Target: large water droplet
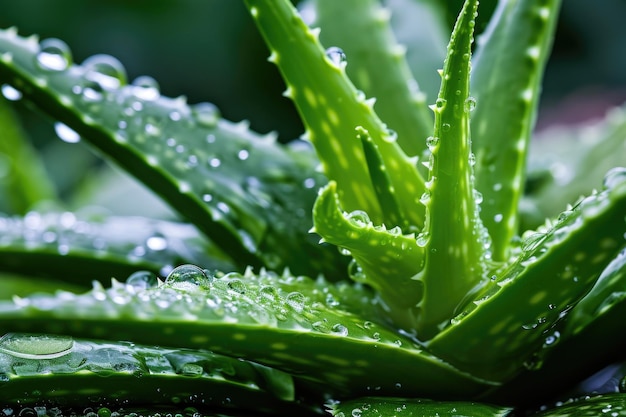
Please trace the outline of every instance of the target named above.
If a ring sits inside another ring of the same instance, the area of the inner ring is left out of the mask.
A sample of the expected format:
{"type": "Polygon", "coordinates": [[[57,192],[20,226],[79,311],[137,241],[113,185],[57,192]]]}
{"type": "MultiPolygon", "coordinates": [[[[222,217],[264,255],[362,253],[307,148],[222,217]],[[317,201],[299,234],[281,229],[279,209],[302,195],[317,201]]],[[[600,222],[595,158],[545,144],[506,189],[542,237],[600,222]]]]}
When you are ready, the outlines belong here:
{"type": "Polygon", "coordinates": [[[27,334],[8,333],[3,336],[0,340],[0,352],[6,353],[15,357],[30,359],[50,359],[62,357],[70,352],[74,344],[72,337],[62,336],[27,334]]]}
{"type": "Polygon", "coordinates": [[[72,62],[71,52],[66,43],[58,39],[51,38],[44,40],[40,43],[40,50],[36,57],[36,64],[42,69],[50,71],[63,71],[67,69],[72,62]]]}
{"type": "Polygon", "coordinates": [[[346,65],[347,61],[346,55],[342,49],[338,47],[331,47],[326,50],[326,56],[336,67],[340,68],[346,65]]]}
{"type": "Polygon", "coordinates": [[[347,219],[353,223],[357,225],[367,225],[371,222],[369,217],[367,213],[361,210],[356,210],[347,214],[347,219]]]}
{"type": "MultiPolygon", "coordinates": [[[[156,100],[160,97],[160,93],[159,86],[156,80],[149,76],[140,76],[135,79],[132,84],[133,84],[132,91],[134,96],[140,99],[147,101],[152,101],[156,100]]],[[[140,109],[134,109],[138,111],[142,109],[140,109]]]]}
{"type": "Polygon", "coordinates": [[[54,127],[55,131],[59,138],[65,142],[70,143],[77,143],[80,141],[80,137],[77,132],[72,129],[66,125],[60,122],[55,122],[54,127]]]}
{"type": "Polygon", "coordinates": [[[90,56],[85,60],[82,65],[85,70],[85,78],[93,84],[88,87],[94,94],[103,90],[114,90],[127,83],[127,78],[125,69],[119,60],[109,55],[101,54],[90,56]]]}
{"type": "Polygon", "coordinates": [[[167,277],[165,283],[168,284],[172,284],[177,288],[182,289],[193,290],[198,287],[209,288],[212,279],[205,271],[197,266],[189,264],[185,264],[174,268],[167,277]]]}

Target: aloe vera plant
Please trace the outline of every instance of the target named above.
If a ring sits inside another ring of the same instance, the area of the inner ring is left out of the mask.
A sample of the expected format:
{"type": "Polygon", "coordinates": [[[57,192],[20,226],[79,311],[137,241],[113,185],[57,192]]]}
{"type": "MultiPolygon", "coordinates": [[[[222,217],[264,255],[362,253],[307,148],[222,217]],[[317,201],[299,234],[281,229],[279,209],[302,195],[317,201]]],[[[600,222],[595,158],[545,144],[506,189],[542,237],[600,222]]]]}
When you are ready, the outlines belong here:
{"type": "MultiPolygon", "coordinates": [[[[15,161],[7,173],[13,181],[4,191],[15,212],[0,216],[0,289],[0,402],[4,415],[219,415],[289,415],[378,416],[429,415],[502,416],[525,412],[540,415],[626,415],[619,371],[608,389],[585,383],[581,391],[567,391],[576,383],[614,360],[622,360],[626,229],[626,167],[626,115],[620,107],[592,129],[594,135],[563,154],[549,149],[553,142],[531,143],[541,82],[560,8],[559,0],[502,0],[474,48],[478,0],[465,0],[448,43],[422,51],[426,62],[443,55],[438,96],[429,97],[418,88],[429,68],[412,68],[394,37],[391,12],[412,11],[417,3],[395,0],[384,7],[376,0],[313,0],[302,5],[306,23],[289,1],[244,0],[246,6],[270,50],[269,60],[277,65],[306,128],[303,138],[285,144],[222,118],[214,105],[162,96],[154,79],[142,76],[128,85],[123,65],[110,56],[96,55],[79,64],[72,62],[70,49],[61,40],[20,36],[14,27],[0,31],[0,124],[3,134],[0,151],[15,161]],[[182,219],[142,218],[38,208],[37,203],[55,198],[36,153],[29,148],[10,101],[26,101],[55,121],[58,134],[71,142],[80,140],[153,190],[182,219]],[[23,288],[43,285],[42,276],[52,277],[63,289],[27,294],[23,288]],[[563,179],[556,165],[573,173],[563,179]]],[[[417,10],[426,22],[442,22],[445,5],[430,4],[417,10]]]]}

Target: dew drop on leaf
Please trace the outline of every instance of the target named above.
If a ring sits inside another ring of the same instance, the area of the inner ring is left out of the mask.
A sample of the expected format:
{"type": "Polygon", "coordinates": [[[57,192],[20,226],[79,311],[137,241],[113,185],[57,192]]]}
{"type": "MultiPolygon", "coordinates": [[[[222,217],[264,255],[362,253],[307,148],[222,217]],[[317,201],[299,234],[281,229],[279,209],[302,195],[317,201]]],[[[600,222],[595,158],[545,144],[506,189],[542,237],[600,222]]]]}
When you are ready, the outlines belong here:
{"type": "Polygon", "coordinates": [[[347,336],[349,332],[347,327],[341,324],[336,324],[332,326],[331,331],[338,334],[342,336],[347,336]]]}
{"type": "Polygon", "coordinates": [[[331,47],[326,50],[326,56],[336,67],[340,68],[346,64],[347,60],[346,56],[344,52],[341,48],[337,47],[331,47]]]}
{"type": "Polygon", "coordinates": [[[435,103],[436,108],[441,109],[443,109],[445,106],[447,102],[447,100],[442,98],[438,98],[435,103]]]}
{"type": "Polygon", "coordinates": [[[615,167],[607,172],[603,180],[603,186],[608,189],[616,188],[619,184],[626,183],[626,168],[622,167],[615,167]]]}
{"type": "Polygon", "coordinates": [[[474,166],[476,163],[476,158],[474,153],[470,153],[468,160],[470,166],[474,166]]]}
{"type": "Polygon", "coordinates": [[[356,210],[347,214],[347,219],[354,224],[359,225],[367,225],[370,223],[370,219],[367,213],[361,210],[356,210]]]}
{"type": "Polygon", "coordinates": [[[156,286],[157,282],[156,276],[152,273],[148,271],[137,271],[130,275],[127,279],[125,283],[127,287],[130,287],[133,291],[138,292],[156,286]]]}
{"type": "Polygon", "coordinates": [[[127,83],[127,78],[125,69],[119,60],[109,55],[101,54],[96,54],[84,60],[82,65],[85,70],[85,78],[96,85],[102,90],[114,90],[127,83]]]}
{"type": "Polygon", "coordinates": [[[214,104],[206,102],[202,102],[192,106],[192,111],[198,123],[199,124],[206,127],[215,127],[218,122],[220,117],[220,113],[218,109],[214,104]]]}
{"type": "Polygon", "coordinates": [[[60,122],[55,122],[54,127],[55,131],[59,138],[65,142],[70,143],[77,143],[80,141],[80,137],[77,132],[72,129],[66,125],[60,122]]]}
{"type": "Polygon", "coordinates": [[[426,143],[429,149],[432,151],[436,148],[440,141],[438,137],[431,136],[426,139],[426,143]]]}
{"type": "Polygon", "coordinates": [[[42,41],[40,45],[40,50],[36,57],[36,63],[41,69],[49,71],[64,71],[71,65],[72,61],[71,52],[66,43],[58,39],[51,38],[42,41]]]}
{"type": "MultiPolygon", "coordinates": [[[[133,81],[132,86],[132,91],[134,96],[142,100],[148,101],[152,101],[157,100],[160,96],[160,92],[158,82],[153,78],[149,76],[139,76],[133,81]]],[[[135,108],[135,110],[139,111],[142,109],[135,108]]]]}
{"type": "Polygon", "coordinates": [[[286,296],[286,303],[295,311],[299,313],[303,311],[305,304],[306,298],[302,293],[298,292],[292,292],[286,296]]]}
{"type": "Polygon", "coordinates": [[[237,278],[232,278],[228,281],[227,285],[228,289],[232,291],[240,294],[244,294],[245,293],[247,288],[245,284],[241,279],[237,278]]]}
{"type": "Polygon", "coordinates": [[[0,90],[2,94],[7,100],[12,101],[16,101],[21,99],[22,97],[22,93],[18,90],[17,90],[10,85],[6,84],[3,84],[0,90]]]}
{"type": "Polygon", "coordinates": [[[476,105],[476,99],[472,97],[468,97],[465,101],[465,109],[467,112],[471,112],[475,109],[476,105]]]}
{"type": "Polygon", "coordinates": [[[150,236],[146,241],[146,245],[150,250],[157,251],[162,251],[166,249],[168,245],[167,241],[164,237],[160,236],[150,236]]]}
{"type": "MultiPolygon", "coordinates": [[[[189,289],[194,289],[190,286],[201,287],[208,287],[212,279],[205,271],[197,266],[189,264],[185,264],[174,268],[169,274],[165,280],[166,284],[183,284],[182,287],[189,289]]],[[[180,287],[180,285],[175,285],[176,287],[180,287]]]]}
{"type": "Polygon", "coordinates": [[[30,359],[49,359],[58,358],[70,353],[74,344],[72,337],[62,336],[27,334],[8,333],[3,336],[0,340],[0,351],[15,357],[30,359]]]}

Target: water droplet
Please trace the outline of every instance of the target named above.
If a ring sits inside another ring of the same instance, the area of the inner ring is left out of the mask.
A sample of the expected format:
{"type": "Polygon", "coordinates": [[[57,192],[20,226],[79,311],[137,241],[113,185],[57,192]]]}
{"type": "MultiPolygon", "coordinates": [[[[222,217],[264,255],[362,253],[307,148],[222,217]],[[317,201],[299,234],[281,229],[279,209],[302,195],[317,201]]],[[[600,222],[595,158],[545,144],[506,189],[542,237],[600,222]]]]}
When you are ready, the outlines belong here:
{"type": "Polygon", "coordinates": [[[0,340],[0,351],[15,357],[30,359],[49,359],[58,358],[70,353],[74,345],[73,338],[64,336],[44,335],[29,334],[7,333],[0,340]]]}
{"type": "Polygon", "coordinates": [[[448,123],[443,123],[442,126],[442,131],[445,132],[449,131],[451,128],[450,124],[448,123]]]}
{"type": "MultiPolygon", "coordinates": [[[[243,281],[239,278],[230,278],[230,279],[227,284],[229,290],[233,291],[240,294],[244,294],[247,290],[246,286],[243,281]]],[[[226,278],[227,277],[232,274],[227,274],[226,278]]],[[[238,275],[240,274],[235,274],[238,275]]]]}
{"type": "Polygon", "coordinates": [[[125,69],[119,60],[109,55],[99,54],[90,57],[84,60],[82,65],[85,70],[85,78],[92,83],[89,87],[93,92],[100,92],[104,90],[114,90],[127,83],[127,78],[125,69]]]}
{"type": "Polygon", "coordinates": [[[426,191],[421,195],[420,200],[421,203],[426,205],[430,200],[431,196],[430,192],[426,191]]]}
{"type": "Polygon", "coordinates": [[[470,153],[468,160],[470,166],[475,166],[476,162],[476,158],[474,153],[470,153]]]}
{"type": "Polygon", "coordinates": [[[354,408],[351,413],[352,417],[361,417],[362,415],[362,410],[359,408],[354,408]]]}
{"type": "Polygon", "coordinates": [[[417,236],[416,241],[417,245],[421,247],[425,247],[427,244],[429,240],[429,233],[427,232],[422,232],[417,236]]]}
{"type": "Polygon", "coordinates": [[[476,99],[472,97],[468,97],[465,101],[464,105],[465,107],[465,111],[470,112],[474,111],[474,110],[476,107],[476,99]]]}
{"type": "Polygon", "coordinates": [[[347,62],[347,58],[344,52],[341,48],[337,47],[331,47],[326,50],[326,56],[332,63],[334,65],[339,68],[345,66],[347,62]]]}
{"type": "Polygon", "coordinates": [[[151,236],[153,237],[149,237],[146,241],[146,245],[150,250],[157,251],[161,251],[166,249],[168,245],[167,241],[164,237],[160,236],[151,236]]]}
{"type": "Polygon", "coordinates": [[[51,38],[44,40],[40,43],[40,50],[36,57],[36,64],[42,69],[50,71],[64,71],[71,65],[72,61],[71,52],[66,43],[58,39],[51,38]]]}
{"type": "Polygon", "coordinates": [[[437,137],[431,136],[427,138],[426,143],[429,149],[432,151],[438,146],[440,139],[437,137]]]}
{"type": "Polygon", "coordinates": [[[621,184],[626,182],[626,168],[622,167],[615,167],[608,171],[603,180],[603,186],[608,189],[612,189],[615,188],[621,184]]]}
{"type": "Polygon", "coordinates": [[[443,109],[445,106],[447,102],[447,100],[442,98],[438,98],[435,103],[436,108],[441,109],[443,109]]]}
{"type": "Polygon", "coordinates": [[[198,123],[199,124],[206,127],[215,127],[217,124],[221,116],[219,110],[214,104],[206,102],[202,102],[192,106],[192,111],[198,123]]]}
{"type": "Polygon", "coordinates": [[[259,290],[259,294],[262,301],[273,303],[278,302],[280,299],[278,292],[276,288],[272,286],[264,286],[259,290]]]}
{"type": "MultiPolygon", "coordinates": [[[[140,76],[135,79],[132,84],[132,92],[134,96],[142,100],[148,101],[152,101],[157,100],[160,96],[160,92],[158,82],[153,78],[149,76],[140,76]]],[[[135,108],[135,110],[139,111],[143,108],[135,108]]]]}
{"type": "Polygon", "coordinates": [[[495,223],[499,223],[502,222],[503,218],[503,214],[499,213],[495,215],[494,216],[494,221],[495,223]]]}
{"type": "Polygon", "coordinates": [[[473,198],[475,203],[477,204],[481,204],[483,201],[483,195],[478,190],[474,189],[473,192],[473,198]]]}
{"type": "Polygon", "coordinates": [[[361,210],[356,210],[349,213],[347,214],[346,218],[353,223],[357,225],[367,225],[371,222],[369,217],[367,213],[361,210]]]}
{"type": "Polygon", "coordinates": [[[347,336],[349,332],[347,327],[341,324],[336,324],[332,326],[331,331],[335,333],[337,333],[342,336],[347,336]]]}
{"type": "Polygon", "coordinates": [[[237,154],[238,159],[243,161],[248,159],[249,157],[249,153],[247,150],[243,149],[244,150],[240,150],[237,154]]]}
{"type": "Polygon", "coordinates": [[[316,182],[314,178],[308,178],[304,180],[304,187],[308,189],[311,189],[316,186],[316,182]]]}
{"type": "Polygon", "coordinates": [[[10,85],[6,84],[3,84],[1,88],[1,92],[2,94],[7,100],[12,101],[16,101],[21,99],[22,98],[22,94],[21,92],[10,85]]]}
{"type": "Polygon", "coordinates": [[[384,139],[386,142],[391,143],[396,142],[398,136],[396,131],[392,129],[387,129],[386,132],[384,139]]]}
{"type": "Polygon", "coordinates": [[[209,165],[214,168],[216,168],[220,166],[221,164],[221,160],[217,158],[211,158],[209,161],[209,165]]]}
{"type": "Polygon", "coordinates": [[[125,282],[126,286],[131,288],[135,292],[139,292],[155,286],[157,285],[157,277],[152,273],[148,271],[137,271],[130,275],[125,282]]]}
{"type": "Polygon", "coordinates": [[[374,334],[373,332],[372,339],[374,339],[375,341],[379,341],[381,338],[381,336],[379,332],[375,332],[374,334]]]}
{"type": "Polygon", "coordinates": [[[299,313],[303,311],[305,305],[306,297],[302,293],[298,292],[292,292],[286,296],[286,303],[295,311],[299,313]]]}
{"type": "Polygon", "coordinates": [[[54,127],[55,131],[59,138],[65,142],[70,143],[78,143],[81,139],[77,132],[72,129],[66,125],[60,122],[55,122],[54,127]]]}
{"type": "Polygon", "coordinates": [[[175,287],[181,289],[193,290],[198,287],[209,288],[212,278],[202,269],[197,266],[189,264],[185,264],[174,268],[167,277],[165,281],[166,284],[174,284],[175,287]]]}
{"type": "Polygon", "coordinates": [[[545,348],[552,347],[557,344],[560,338],[560,332],[556,331],[551,335],[547,336],[544,342],[543,347],[545,348]]]}

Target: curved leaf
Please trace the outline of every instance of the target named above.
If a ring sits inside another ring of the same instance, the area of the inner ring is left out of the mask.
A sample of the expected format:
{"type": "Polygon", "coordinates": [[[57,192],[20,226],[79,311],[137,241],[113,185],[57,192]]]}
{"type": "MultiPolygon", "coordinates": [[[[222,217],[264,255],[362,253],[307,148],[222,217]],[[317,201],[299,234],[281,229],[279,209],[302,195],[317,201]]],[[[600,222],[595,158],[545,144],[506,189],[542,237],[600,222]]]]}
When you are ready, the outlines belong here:
{"type": "Polygon", "coordinates": [[[335,270],[337,255],[333,252],[329,253],[304,232],[311,226],[308,215],[315,196],[315,187],[325,182],[323,177],[315,172],[316,160],[310,148],[286,148],[276,143],[272,135],[262,137],[250,131],[245,123],[233,124],[221,119],[215,107],[207,102],[188,107],[184,98],[172,99],[161,96],[153,79],[141,77],[132,85],[125,85],[125,75],[120,63],[110,57],[94,56],[81,65],[70,65],[67,47],[55,42],[55,49],[49,50],[49,42],[40,44],[33,38],[22,39],[10,30],[0,32],[0,78],[18,88],[45,113],[69,126],[91,144],[148,186],[210,238],[220,242],[220,247],[238,266],[263,265],[278,267],[290,264],[295,269],[312,273],[335,270]]]}

